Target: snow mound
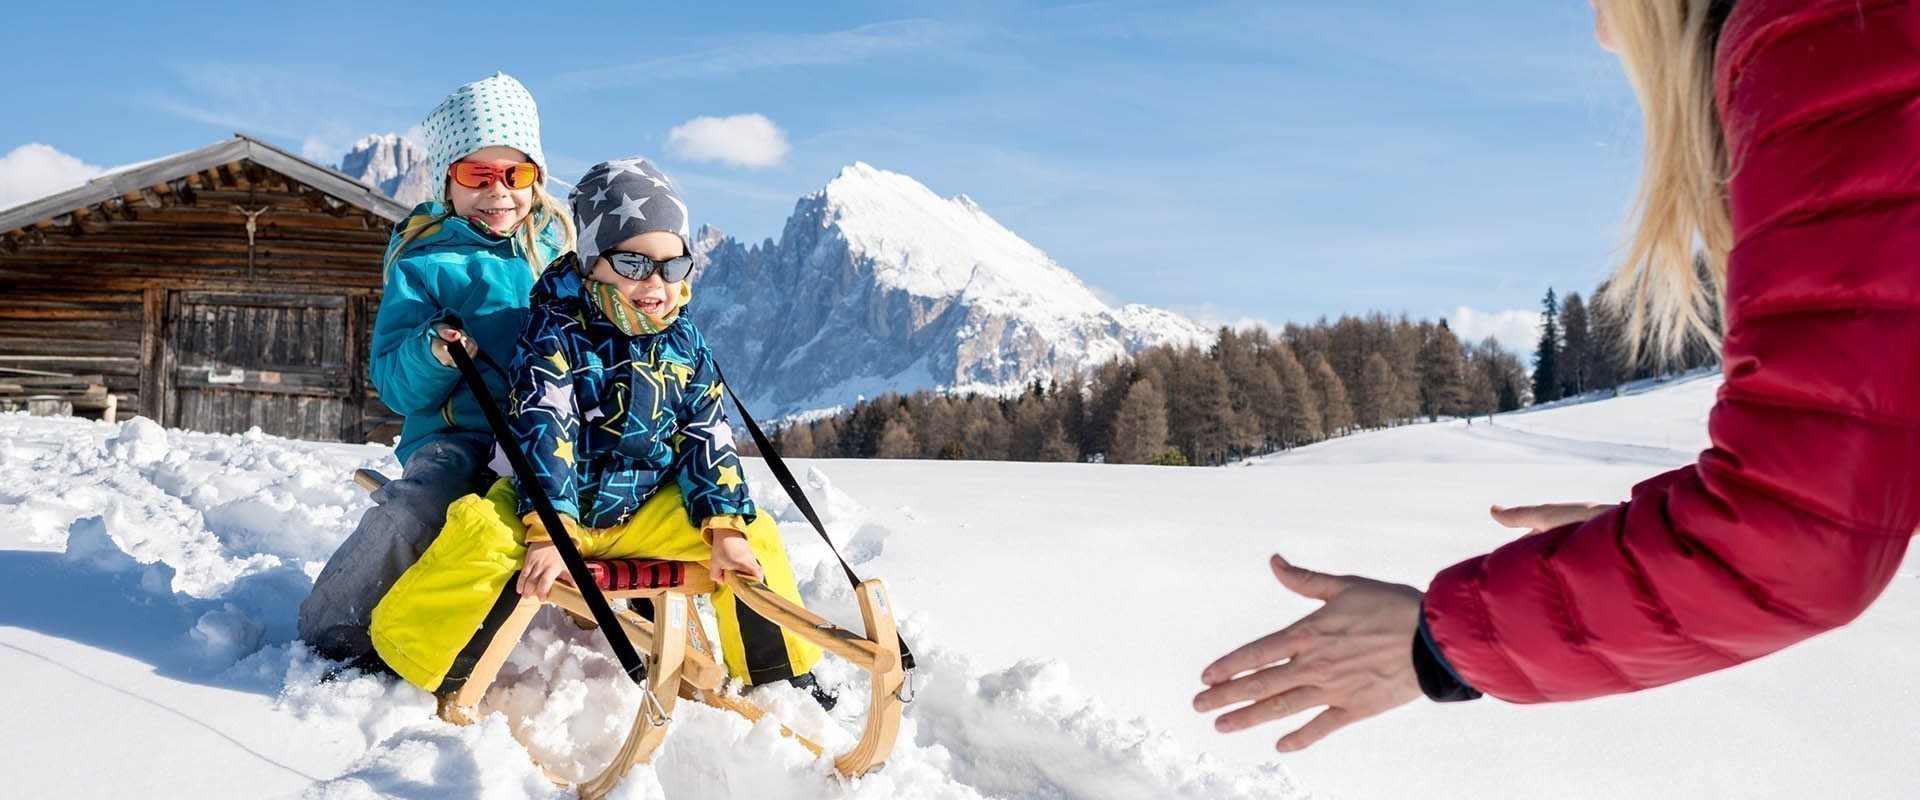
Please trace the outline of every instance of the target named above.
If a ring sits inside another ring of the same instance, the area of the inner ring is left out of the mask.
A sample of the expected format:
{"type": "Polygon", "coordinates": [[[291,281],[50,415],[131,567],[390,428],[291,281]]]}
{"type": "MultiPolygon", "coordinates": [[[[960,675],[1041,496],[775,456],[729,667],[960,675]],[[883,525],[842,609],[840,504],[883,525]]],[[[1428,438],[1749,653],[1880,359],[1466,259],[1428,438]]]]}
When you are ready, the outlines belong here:
{"type": "MultiPolygon", "coordinates": [[[[55,628],[62,613],[81,633],[152,665],[160,687],[201,686],[268,701],[250,717],[263,734],[227,740],[262,758],[260,780],[304,776],[304,798],[556,798],[573,796],[550,781],[539,765],[568,780],[585,779],[611,760],[631,724],[640,698],[599,636],[549,609],[538,616],[480,705],[481,722],[460,728],[436,719],[434,697],[401,681],[351,672],[321,681],[333,667],[293,638],[293,614],[326,556],[349,534],[368,501],[347,480],[358,466],[398,473],[385,447],[306,444],[262,435],[218,436],[165,430],[141,418],[116,426],[0,415],[8,456],[0,465],[0,499],[11,509],[27,509],[26,497],[55,498],[30,509],[36,531],[56,520],[62,527],[35,573],[89,601],[64,604],[28,627],[55,628]],[[302,771],[262,753],[279,745],[325,764],[302,771]],[[129,638],[89,619],[96,613],[139,633],[129,638]]],[[[935,635],[929,619],[903,598],[901,627],[922,658],[898,743],[884,769],[854,781],[836,775],[830,757],[852,745],[870,701],[864,673],[830,657],[815,672],[842,700],[829,714],[798,689],[779,684],[754,690],[752,700],[773,714],[757,723],[690,701],[677,706],[671,733],[652,763],[634,768],[614,798],[780,798],[1185,797],[1296,796],[1290,781],[1276,768],[1241,769],[1188,755],[1171,737],[1139,720],[1118,717],[1074,686],[1062,665],[1027,665],[984,674],[935,635]],[[779,731],[781,722],[826,747],[829,757],[818,757],[779,731]]],[[[821,544],[792,525],[800,516],[773,483],[755,474],[769,513],[788,523],[794,561],[808,605],[845,625],[860,620],[852,592],[821,544]]],[[[860,562],[876,558],[893,532],[822,470],[810,467],[804,481],[830,524],[860,562]]],[[[188,773],[238,768],[212,759],[182,766],[188,773]]],[[[249,782],[237,775],[229,783],[245,795],[249,782]]]]}

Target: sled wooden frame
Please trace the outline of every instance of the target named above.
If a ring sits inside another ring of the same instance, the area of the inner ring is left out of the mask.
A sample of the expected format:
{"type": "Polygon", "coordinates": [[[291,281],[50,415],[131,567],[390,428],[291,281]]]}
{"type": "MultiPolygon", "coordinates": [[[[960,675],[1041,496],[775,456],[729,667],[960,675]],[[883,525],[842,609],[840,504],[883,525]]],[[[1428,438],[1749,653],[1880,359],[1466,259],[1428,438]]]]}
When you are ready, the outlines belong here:
{"type": "MultiPolygon", "coordinates": [[[[767,714],[747,699],[726,692],[726,672],[694,609],[693,598],[716,590],[707,562],[683,562],[680,586],[603,591],[608,600],[647,599],[654,603],[653,622],[625,609],[617,614],[629,639],[647,658],[649,672],[643,699],[626,739],[614,759],[595,775],[577,784],[544,770],[558,785],[574,785],[584,800],[599,800],[614,788],[634,765],[648,761],[663,741],[677,699],[684,697],[758,721],[767,714]]],[[[855,592],[867,634],[861,637],[774,593],[762,583],[750,583],[730,571],[723,579],[739,601],[776,625],[869,672],[870,698],[862,735],[852,748],[835,759],[835,770],[854,779],[880,767],[894,748],[903,712],[906,680],[891,603],[881,580],[861,581],[855,592]]],[[[577,587],[556,580],[547,599],[521,598],[459,689],[439,697],[439,716],[462,726],[478,720],[476,708],[540,607],[553,604],[584,625],[591,625],[591,612],[577,587]]],[[[371,491],[387,482],[379,473],[363,469],[354,471],[354,482],[371,491]]],[[[780,730],[820,756],[824,748],[782,725],[780,730]]]]}

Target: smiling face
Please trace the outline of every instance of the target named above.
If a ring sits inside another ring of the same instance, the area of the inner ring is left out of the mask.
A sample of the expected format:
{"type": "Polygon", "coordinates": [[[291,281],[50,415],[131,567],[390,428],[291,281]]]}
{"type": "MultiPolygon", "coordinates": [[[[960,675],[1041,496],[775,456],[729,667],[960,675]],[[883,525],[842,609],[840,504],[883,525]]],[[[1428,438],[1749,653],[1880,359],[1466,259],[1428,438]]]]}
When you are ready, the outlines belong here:
{"type": "MultiPolygon", "coordinates": [[[[467,188],[447,175],[447,197],[456,215],[465,218],[476,218],[496,233],[505,235],[529,215],[533,201],[533,188],[510,189],[500,180],[492,180],[482,189],[467,188]]],[[[459,160],[463,162],[475,162],[503,168],[527,161],[526,155],[516,148],[496,145],[480,149],[459,160]]]]}
{"type": "MultiPolygon", "coordinates": [[[[684,281],[664,282],[657,269],[644,279],[637,281],[618,274],[604,257],[597,257],[587,275],[590,279],[614,286],[626,300],[643,313],[660,320],[674,310],[682,294],[684,281]]],[[[683,255],[688,252],[685,242],[676,234],[668,231],[652,231],[623,240],[608,250],[638,253],[654,260],[665,260],[683,255]]]]}

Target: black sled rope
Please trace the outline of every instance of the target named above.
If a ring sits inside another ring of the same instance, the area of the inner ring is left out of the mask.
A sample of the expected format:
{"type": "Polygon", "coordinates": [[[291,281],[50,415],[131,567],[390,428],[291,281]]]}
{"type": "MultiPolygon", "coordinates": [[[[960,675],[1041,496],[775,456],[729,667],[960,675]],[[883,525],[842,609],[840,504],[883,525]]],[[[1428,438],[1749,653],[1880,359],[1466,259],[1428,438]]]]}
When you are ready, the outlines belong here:
{"type": "MultiPolygon", "coordinates": [[[[716,364],[715,369],[765,461],[780,484],[838,561],[851,585],[856,591],[861,581],[837,549],[826,532],[823,523],[791,471],[748,411],[716,364]]],[[[901,635],[898,639],[904,669],[910,671],[915,668],[914,657],[901,635]]]]}
{"type": "Polygon", "coordinates": [[[570,536],[510,429],[470,355],[456,342],[446,347],[482,409],[498,443],[512,467],[521,491],[532,504],[560,554],[570,576],[589,607],[595,620],[629,678],[643,687],[647,670],[570,536]]]}

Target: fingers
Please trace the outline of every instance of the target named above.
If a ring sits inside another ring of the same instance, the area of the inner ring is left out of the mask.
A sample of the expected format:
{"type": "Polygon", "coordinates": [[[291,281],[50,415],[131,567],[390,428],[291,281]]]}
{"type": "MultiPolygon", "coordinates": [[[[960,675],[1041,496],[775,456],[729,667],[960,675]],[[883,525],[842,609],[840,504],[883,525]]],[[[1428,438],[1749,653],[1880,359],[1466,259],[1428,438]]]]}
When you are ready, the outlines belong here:
{"type": "Polygon", "coordinates": [[[1513,507],[1502,507],[1497,505],[1490,507],[1490,514],[1495,521],[1505,527],[1543,531],[1574,523],[1583,522],[1602,513],[1612,506],[1595,503],[1555,503],[1513,507]]]}
{"type": "Polygon", "coordinates": [[[1300,728],[1278,740],[1275,749],[1285,753],[1304,749],[1352,722],[1370,715],[1356,715],[1345,708],[1329,708],[1300,728]]]}
{"type": "Polygon", "coordinates": [[[1291,658],[1299,652],[1298,640],[1301,636],[1297,623],[1242,646],[1215,661],[1203,670],[1202,681],[1211,686],[1217,686],[1246,671],[1291,658]]]}
{"type": "Polygon", "coordinates": [[[1233,732],[1247,729],[1268,722],[1281,719],[1325,704],[1322,690],[1317,687],[1300,687],[1266,697],[1244,707],[1223,715],[1214,721],[1216,730],[1223,732],[1233,732]]]}
{"type": "Polygon", "coordinates": [[[1277,695],[1294,688],[1297,683],[1300,670],[1297,659],[1283,664],[1263,669],[1225,681],[1201,692],[1194,699],[1194,710],[1203,712],[1242,702],[1252,701],[1277,695]]]}
{"type": "Polygon", "coordinates": [[[555,580],[564,576],[564,563],[544,558],[530,559],[523,567],[516,585],[516,591],[524,597],[537,597],[543,601],[547,599],[555,580]]]}
{"type": "Polygon", "coordinates": [[[1324,601],[1330,599],[1342,587],[1342,579],[1291,565],[1281,556],[1275,553],[1270,560],[1270,567],[1278,580],[1289,590],[1303,596],[1324,601]]]}
{"type": "Polygon", "coordinates": [[[1499,524],[1505,527],[1524,529],[1533,529],[1537,527],[1534,523],[1540,506],[1504,507],[1497,505],[1490,507],[1490,516],[1499,524]]]}

